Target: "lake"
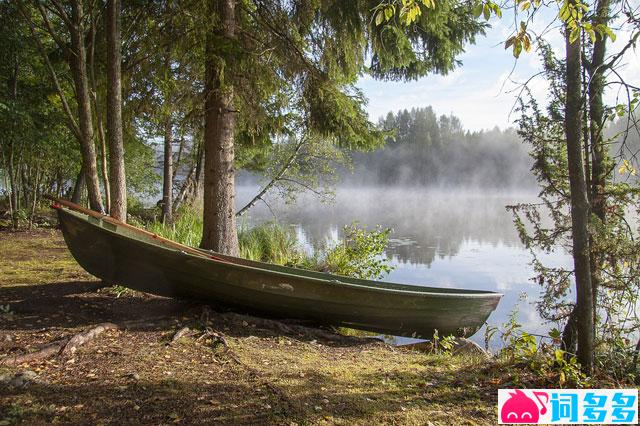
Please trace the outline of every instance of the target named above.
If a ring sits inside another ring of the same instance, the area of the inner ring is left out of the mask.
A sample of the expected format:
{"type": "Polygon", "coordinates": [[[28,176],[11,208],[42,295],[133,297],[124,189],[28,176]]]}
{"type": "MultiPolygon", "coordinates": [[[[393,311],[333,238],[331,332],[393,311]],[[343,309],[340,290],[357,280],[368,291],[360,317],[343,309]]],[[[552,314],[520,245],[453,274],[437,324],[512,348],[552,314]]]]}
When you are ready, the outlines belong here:
{"type": "MultiPolygon", "coordinates": [[[[274,197],[268,198],[269,207],[264,203],[256,204],[239,223],[247,225],[276,220],[294,227],[302,247],[309,251],[314,246],[333,243],[341,237],[342,227],[356,221],[371,228],[377,224],[393,229],[387,255],[395,269],[382,280],[409,284],[489,290],[500,292],[505,295],[488,320],[488,324],[501,327],[514,309],[518,310],[518,320],[527,332],[544,333],[551,327],[538,316],[534,305],[541,288],[530,280],[534,273],[530,265],[531,255],[522,245],[515,230],[510,212],[504,206],[536,200],[535,192],[489,192],[477,190],[445,189],[339,188],[333,203],[323,203],[313,196],[303,196],[294,204],[286,204],[274,197]]],[[[549,266],[570,266],[573,262],[568,254],[563,251],[540,256],[549,266]]],[[[253,186],[238,186],[237,207],[243,206],[258,190],[253,186]]],[[[484,332],[480,330],[471,339],[484,346],[484,332]]],[[[499,347],[498,337],[493,339],[491,348],[499,347]]]]}

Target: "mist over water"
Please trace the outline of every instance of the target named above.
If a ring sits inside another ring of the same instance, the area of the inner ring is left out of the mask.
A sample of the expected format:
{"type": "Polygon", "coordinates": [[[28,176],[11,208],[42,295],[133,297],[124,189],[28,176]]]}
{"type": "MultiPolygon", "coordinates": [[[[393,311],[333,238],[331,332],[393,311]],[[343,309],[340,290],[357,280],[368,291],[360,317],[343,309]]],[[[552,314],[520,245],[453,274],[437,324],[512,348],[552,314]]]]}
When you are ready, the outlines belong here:
{"type": "MultiPolygon", "coordinates": [[[[295,204],[287,205],[275,199],[268,200],[270,209],[263,204],[256,205],[243,220],[247,225],[273,220],[295,227],[300,241],[307,248],[330,243],[342,237],[342,227],[356,221],[371,228],[378,224],[393,229],[387,254],[395,270],[381,280],[418,285],[489,290],[503,293],[504,297],[488,321],[490,325],[499,326],[506,322],[512,309],[519,308],[518,318],[527,332],[544,333],[551,325],[543,324],[533,304],[538,298],[540,287],[529,280],[533,275],[530,253],[522,246],[514,227],[511,214],[505,209],[506,205],[536,200],[535,191],[484,191],[455,188],[351,187],[338,188],[335,203],[322,203],[312,196],[303,196],[295,204]],[[526,300],[519,300],[524,293],[526,300]]],[[[547,265],[564,266],[571,265],[571,257],[564,252],[542,255],[547,265]]],[[[254,186],[238,186],[238,206],[250,199],[258,189],[254,186]]],[[[472,337],[479,344],[485,343],[482,330],[472,337]]],[[[493,341],[494,349],[499,342],[493,341]]]]}

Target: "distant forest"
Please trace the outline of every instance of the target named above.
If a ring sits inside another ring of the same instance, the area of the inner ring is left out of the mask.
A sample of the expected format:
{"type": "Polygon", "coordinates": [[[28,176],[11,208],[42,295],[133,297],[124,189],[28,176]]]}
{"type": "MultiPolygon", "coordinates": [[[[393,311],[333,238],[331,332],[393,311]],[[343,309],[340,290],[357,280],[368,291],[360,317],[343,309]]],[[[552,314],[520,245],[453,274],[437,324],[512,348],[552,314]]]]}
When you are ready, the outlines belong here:
{"type": "Polygon", "coordinates": [[[373,152],[353,152],[354,173],[344,173],[342,181],[346,184],[394,185],[411,186],[458,186],[491,188],[495,189],[533,187],[536,181],[531,172],[532,160],[528,154],[529,147],[522,142],[514,129],[501,130],[497,127],[492,130],[475,132],[465,131],[459,118],[453,115],[437,116],[431,106],[423,108],[404,109],[395,113],[389,112],[386,117],[379,120],[379,126],[390,132],[385,146],[373,152]]]}

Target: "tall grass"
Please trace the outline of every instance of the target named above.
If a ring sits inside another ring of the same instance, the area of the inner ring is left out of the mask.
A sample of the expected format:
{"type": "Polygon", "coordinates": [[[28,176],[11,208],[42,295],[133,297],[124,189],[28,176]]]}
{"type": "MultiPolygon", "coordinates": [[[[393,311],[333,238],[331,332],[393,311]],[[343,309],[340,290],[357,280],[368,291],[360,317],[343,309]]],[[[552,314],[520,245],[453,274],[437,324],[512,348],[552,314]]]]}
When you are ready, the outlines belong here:
{"type": "Polygon", "coordinates": [[[294,266],[301,263],[303,255],[295,235],[290,228],[285,227],[275,222],[271,222],[251,227],[241,227],[238,234],[241,257],[248,259],[283,265],[294,266]]]}
{"type": "MultiPolygon", "coordinates": [[[[354,224],[344,228],[344,240],[334,247],[319,247],[309,256],[302,249],[293,230],[276,222],[270,222],[250,227],[245,224],[241,225],[238,233],[240,256],[247,259],[332,273],[366,279],[380,278],[391,270],[385,251],[391,230],[378,227],[372,230],[361,228],[354,224]]],[[[152,232],[174,241],[196,248],[200,244],[203,228],[201,209],[184,207],[176,213],[174,223],[165,225],[156,220],[145,224],[137,223],[152,232]]]]}
{"type": "Polygon", "coordinates": [[[154,221],[147,224],[146,227],[149,231],[182,244],[194,247],[198,247],[202,236],[203,225],[202,220],[202,214],[196,208],[180,208],[176,215],[176,220],[171,224],[164,224],[159,221],[154,221]]]}
{"type": "MultiPolygon", "coordinates": [[[[244,225],[240,227],[238,235],[240,250],[240,256],[247,259],[260,261],[283,265],[299,265],[303,256],[294,233],[291,229],[274,222],[270,222],[251,227],[244,225]]],[[[156,220],[143,225],[147,230],[169,239],[189,246],[196,247],[200,244],[203,229],[202,214],[197,208],[184,207],[178,211],[172,224],[164,224],[156,220]]]]}

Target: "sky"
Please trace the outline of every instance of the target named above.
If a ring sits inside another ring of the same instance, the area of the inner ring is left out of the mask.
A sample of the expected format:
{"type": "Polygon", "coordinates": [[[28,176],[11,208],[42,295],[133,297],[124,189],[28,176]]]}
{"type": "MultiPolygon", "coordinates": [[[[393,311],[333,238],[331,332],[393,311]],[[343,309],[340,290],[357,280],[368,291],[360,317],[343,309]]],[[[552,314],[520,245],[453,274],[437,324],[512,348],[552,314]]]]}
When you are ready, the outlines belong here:
{"type": "MultiPolygon", "coordinates": [[[[465,128],[471,130],[491,129],[496,126],[503,128],[514,126],[514,120],[518,117],[512,112],[519,85],[540,71],[539,57],[533,50],[529,53],[523,52],[517,61],[509,50],[504,50],[504,42],[512,33],[514,20],[505,13],[502,19],[492,18],[486,36],[477,38],[475,45],[467,45],[465,53],[458,57],[464,64],[445,76],[431,75],[409,83],[377,81],[368,76],[360,79],[357,85],[369,100],[367,108],[371,120],[375,122],[389,111],[396,111],[406,108],[432,106],[437,114],[454,114],[460,118],[465,128]]],[[[630,50],[623,62],[622,75],[629,81],[640,83],[640,47],[637,51],[630,50]]],[[[536,78],[529,84],[533,94],[538,100],[545,100],[547,87],[542,78],[536,78]]],[[[560,55],[564,53],[564,40],[558,30],[546,33],[551,45],[560,55]]],[[[554,16],[542,16],[533,23],[532,30],[540,33],[554,16]]],[[[628,38],[628,33],[619,33],[616,41],[608,51],[616,53],[628,38]]],[[[615,101],[617,90],[612,88],[605,98],[610,104],[615,101]]]]}

